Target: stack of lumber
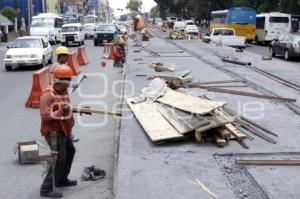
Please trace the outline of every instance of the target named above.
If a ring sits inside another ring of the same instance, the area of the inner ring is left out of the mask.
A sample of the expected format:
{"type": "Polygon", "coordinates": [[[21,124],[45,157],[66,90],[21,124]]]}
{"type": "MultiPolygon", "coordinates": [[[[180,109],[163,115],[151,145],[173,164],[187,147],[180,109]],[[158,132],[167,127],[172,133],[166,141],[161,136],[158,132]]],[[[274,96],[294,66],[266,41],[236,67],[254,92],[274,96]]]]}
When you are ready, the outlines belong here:
{"type": "Polygon", "coordinates": [[[189,35],[186,34],[180,31],[174,30],[173,30],[169,32],[169,38],[175,40],[185,39],[189,39],[189,35]]]}
{"type": "MultiPolygon", "coordinates": [[[[147,135],[153,143],[161,144],[172,140],[189,139],[193,139],[198,143],[203,143],[207,141],[212,141],[219,147],[225,147],[231,140],[235,140],[245,148],[248,147],[242,142],[246,139],[254,139],[248,133],[254,131],[257,133],[266,137],[268,142],[275,143],[275,141],[265,135],[264,133],[267,129],[262,129],[238,116],[232,111],[226,108],[225,107],[225,102],[213,101],[204,97],[198,97],[184,93],[175,91],[169,88],[167,88],[163,96],[159,97],[154,102],[150,103],[146,101],[135,103],[134,98],[128,98],[127,103],[147,135]]],[[[256,134],[255,135],[262,137],[256,134]]]]}

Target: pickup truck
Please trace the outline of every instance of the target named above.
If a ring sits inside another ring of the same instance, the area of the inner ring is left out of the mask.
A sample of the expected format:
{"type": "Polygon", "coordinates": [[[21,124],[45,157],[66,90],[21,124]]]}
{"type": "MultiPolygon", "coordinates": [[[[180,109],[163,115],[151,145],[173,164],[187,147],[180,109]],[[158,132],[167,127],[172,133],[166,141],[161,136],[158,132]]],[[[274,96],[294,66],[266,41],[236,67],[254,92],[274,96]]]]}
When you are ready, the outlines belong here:
{"type": "Polygon", "coordinates": [[[246,46],[246,37],[242,36],[236,36],[234,29],[226,28],[213,28],[215,29],[211,29],[209,33],[203,38],[203,41],[207,43],[212,42],[217,44],[219,43],[223,45],[238,48],[245,48],[246,46]]]}

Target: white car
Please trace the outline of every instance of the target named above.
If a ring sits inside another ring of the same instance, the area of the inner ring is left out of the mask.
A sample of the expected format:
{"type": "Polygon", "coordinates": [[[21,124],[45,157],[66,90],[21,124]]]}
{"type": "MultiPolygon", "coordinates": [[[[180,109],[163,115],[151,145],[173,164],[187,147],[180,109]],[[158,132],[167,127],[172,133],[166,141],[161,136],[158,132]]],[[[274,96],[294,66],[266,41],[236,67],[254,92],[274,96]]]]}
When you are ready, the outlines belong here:
{"type": "Polygon", "coordinates": [[[21,37],[15,40],[11,46],[9,47],[8,45],[8,49],[5,55],[4,62],[5,67],[7,71],[9,71],[16,67],[21,66],[38,65],[42,67],[46,66],[47,63],[52,63],[53,57],[53,52],[52,48],[47,39],[47,38],[40,36],[27,36],[25,37],[21,37]]]}
{"type": "Polygon", "coordinates": [[[230,28],[214,28],[216,29],[211,29],[209,33],[204,37],[203,41],[207,43],[211,42],[216,44],[228,46],[238,48],[246,48],[246,37],[244,36],[236,36],[235,30],[230,28]]]}
{"type": "Polygon", "coordinates": [[[188,34],[198,34],[199,30],[197,26],[195,25],[186,25],[185,29],[184,27],[184,32],[188,34]]]}
{"type": "Polygon", "coordinates": [[[68,24],[64,24],[61,29],[61,42],[63,46],[67,46],[75,43],[79,45],[79,46],[84,45],[85,36],[83,28],[81,24],[79,23],[72,23],[68,24]]]}

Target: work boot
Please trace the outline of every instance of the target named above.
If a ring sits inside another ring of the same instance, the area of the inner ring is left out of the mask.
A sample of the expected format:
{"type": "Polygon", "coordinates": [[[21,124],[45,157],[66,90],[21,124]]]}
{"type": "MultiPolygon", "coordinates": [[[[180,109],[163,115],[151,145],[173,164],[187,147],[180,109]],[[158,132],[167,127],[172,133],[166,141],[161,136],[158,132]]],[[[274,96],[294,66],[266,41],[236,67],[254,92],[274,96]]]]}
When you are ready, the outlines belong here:
{"type": "Polygon", "coordinates": [[[63,196],[62,192],[58,191],[59,190],[54,191],[50,190],[52,191],[40,191],[40,195],[41,197],[56,198],[61,198],[63,196]]]}
{"type": "Polygon", "coordinates": [[[71,180],[68,179],[58,182],[56,186],[59,187],[72,186],[76,186],[77,185],[77,181],[75,180],[71,180]]]}

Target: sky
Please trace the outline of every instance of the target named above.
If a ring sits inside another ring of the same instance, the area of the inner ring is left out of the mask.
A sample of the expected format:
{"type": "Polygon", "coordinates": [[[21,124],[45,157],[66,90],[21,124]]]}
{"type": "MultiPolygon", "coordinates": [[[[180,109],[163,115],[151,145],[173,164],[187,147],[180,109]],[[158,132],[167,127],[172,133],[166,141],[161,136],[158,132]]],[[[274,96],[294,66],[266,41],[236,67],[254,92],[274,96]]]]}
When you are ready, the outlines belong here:
{"type": "MultiPolygon", "coordinates": [[[[123,11],[123,13],[120,11],[116,9],[118,8],[125,9],[126,5],[129,0],[109,0],[110,7],[111,7],[115,10],[115,14],[118,16],[121,16],[119,15],[124,14],[125,11],[123,11]]],[[[156,3],[152,0],[142,0],[143,4],[142,7],[142,11],[145,12],[149,12],[152,7],[156,5],[156,3]]]]}

